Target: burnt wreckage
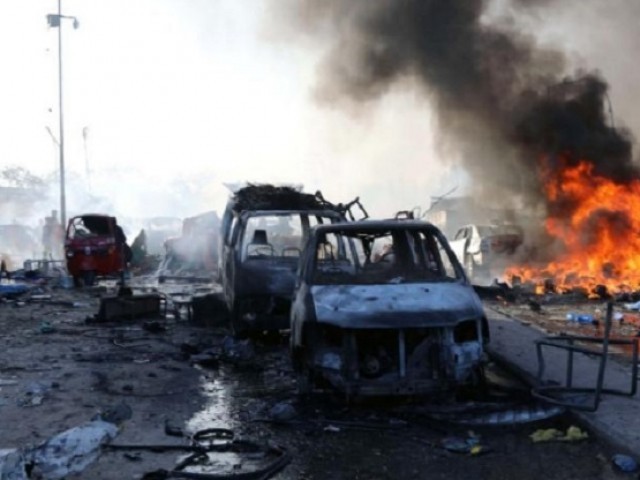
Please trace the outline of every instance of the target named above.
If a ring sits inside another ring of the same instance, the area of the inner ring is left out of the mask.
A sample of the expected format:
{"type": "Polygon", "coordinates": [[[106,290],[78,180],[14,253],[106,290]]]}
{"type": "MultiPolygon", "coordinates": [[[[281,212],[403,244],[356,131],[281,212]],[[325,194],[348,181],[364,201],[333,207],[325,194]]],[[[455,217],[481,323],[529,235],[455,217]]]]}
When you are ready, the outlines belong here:
{"type": "Polygon", "coordinates": [[[367,214],[357,198],[348,204],[334,204],[326,201],[320,192],[313,194],[304,193],[292,187],[279,187],[268,185],[250,185],[239,190],[230,198],[222,218],[219,253],[219,277],[225,301],[231,316],[231,324],[236,337],[259,331],[289,329],[289,313],[302,246],[306,240],[312,227],[355,219],[352,212],[352,207],[357,206],[366,218],[367,214]]]}
{"type": "Polygon", "coordinates": [[[311,231],[302,255],[297,290],[291,310],[291,353],[294,368],[298,374],[300,391],[306,392],[319,384],[327,384],[349,395],[394,395],[451,393],[459,386],[472,385],[481,380],[484,345],[489,339],[488,325],[481,303],[442,233],[434,226],[426,222],[402,219],[319,225],[311,231]]]}

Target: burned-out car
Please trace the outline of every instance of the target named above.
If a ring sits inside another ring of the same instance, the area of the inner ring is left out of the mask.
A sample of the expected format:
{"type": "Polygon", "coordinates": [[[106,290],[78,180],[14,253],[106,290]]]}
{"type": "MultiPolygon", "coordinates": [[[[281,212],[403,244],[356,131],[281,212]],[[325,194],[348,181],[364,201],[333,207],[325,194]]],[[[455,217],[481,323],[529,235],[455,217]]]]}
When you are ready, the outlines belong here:
{"type": "Polygon", "coordinates": [[[514,224],[492,224],[488,225],[467,225],[459,229],[450,243],[451,248],[463,264],[468,276],[472,277],[478,272],[486,271],[494,265],[499,265],[510,259],[519,247],[523,244],[524,234],[522,227],[514,224]]]}
{"type": "Polygon", "coordinates": [[[489,337],[488,327],[481,303],[444,237],[436,227],[426,222],[411,220],[381,220],[318,226],[312,231],[303,252],[295,297],[291,310],[291,352],[294,368],[298,374],[300,390],[305,391],[317,384],[327,384],[351,396],[382,395],[416,395],[455,392],[456,387],[472,384],[481,378],[485,344],[489,337]]]}
{"type": "Polygon", "coordinates": [[[226,304],[230,314],[233,332],[237,336],[268,330],[281,330],[289,328],[289,313],[302,246],[306,240],[312,227],[345,221],[352,204],[359,204],[358,199],[346,205],[335,205],[328,202],[319,193],[313,194],[304,193],[292,187],[278,187],[270,185],[251,185],[238,190],[227,204],[221,223],[219,262],[219,278],[226,304]]]}

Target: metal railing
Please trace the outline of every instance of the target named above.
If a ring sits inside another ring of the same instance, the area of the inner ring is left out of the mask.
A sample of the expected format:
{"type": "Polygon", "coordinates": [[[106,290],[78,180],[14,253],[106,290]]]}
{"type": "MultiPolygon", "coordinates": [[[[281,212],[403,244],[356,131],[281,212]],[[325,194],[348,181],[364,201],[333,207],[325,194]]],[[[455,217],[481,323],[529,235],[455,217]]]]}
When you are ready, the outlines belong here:
{"type": "Polygon", "coordinates": [[[638,359],[638,341],[634,339],[610,339],[612,320],[613,304],[608,302],[603,337],[561,335],[557,336],[549,336],[537,341],[536,346],[539,366],[537,379],[539,386],[532,389],[532,395],[537,398],[553,404],[579,410],[593,412],[597,410],[603,394],[626,396],[634,396],[637,391],[638,359]],[[604,387],[605,374],[610,345],[627,345],[631,347],[632,354],[631,379],[629,390],[623,390],[604,387]],[[567,354],[565,385],[556,385],[542,384],[546,366],[543,354],[543,347],[550,347],[565,350],[567,354]],[[595,387],[574,386],[574,358],[575,354],[600,357],[595,387]],[[584,344],[598,344],[602,346],[600,350],[585,347],[584,344]],[[584,396],[591,396],[591,404],[584,401],[584,396]],[[580,396],[580,400],[576,400],[576,396],[580,396]]]}

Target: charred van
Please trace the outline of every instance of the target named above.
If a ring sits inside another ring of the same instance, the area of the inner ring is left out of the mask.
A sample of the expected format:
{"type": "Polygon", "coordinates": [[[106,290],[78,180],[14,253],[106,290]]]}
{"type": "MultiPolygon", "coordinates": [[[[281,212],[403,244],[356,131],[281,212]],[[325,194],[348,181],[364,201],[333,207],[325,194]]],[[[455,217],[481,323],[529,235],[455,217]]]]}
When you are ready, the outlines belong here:
{"type": "Polygon", "coordinates": [[[219,258],[219,274],[225,301],[230,312],[233,331],[238,336],[266,330],[289,329],[289,312],[302,246],[306,241],[311,228],[321,225],[329,225],[346,220],[353,204],[360,205],[357,199],[349,205],[335,205],[328,202],[318,193],[309,195],[291,187],[277,187],[269,185],[251,185],[239,190],[229,201],[222,219],[219,258]]]}
{"type": "Polygon", "coordinates": [[[291,312],[291,351],[294,368],[298,372],[300,388],[304,391],[319,383],[331,386],[351,396],[419,395],[452,392],[458,387],[479,382],[488,334],[487,323],[480,300],[469,283],[462,268],[441,232],[429,223],[411,220],[382,220],[317,226],[311,231],[303,252],[295,297],[291,312]]]}

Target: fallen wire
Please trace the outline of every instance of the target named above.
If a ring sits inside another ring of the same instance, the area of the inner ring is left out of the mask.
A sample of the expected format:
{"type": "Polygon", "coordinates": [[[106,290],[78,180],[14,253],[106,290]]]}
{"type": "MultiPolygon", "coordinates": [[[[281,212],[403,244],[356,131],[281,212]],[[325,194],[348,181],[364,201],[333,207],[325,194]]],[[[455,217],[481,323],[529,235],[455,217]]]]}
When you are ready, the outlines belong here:
{"type": "Polygon", "coordinates": [[[272,445],[264,447],[252,441],[235,439],[233,430],[219,428],[211,428],[196,432],[191,438],[192,443],[188,445],[172,444],[168,445],[156,444],[131,444],[109,444],[104,447],[111,450],[146,450],[154,452],[175,451],[193,452],[177,464],[173,470],[157,470],[144,475],[141,480],[160,480],[172,478],[179,478],[199,480],[267,480],[280,471],[290,463],[292,457],[283,447],[272,445]],[[255,453],[261,452],[277,457],[272,462],[264,467],[249,472],[235,473],[218,473],[185,471],[186,468],[202,465],[209,460],[209,453],[255,453]]]}

